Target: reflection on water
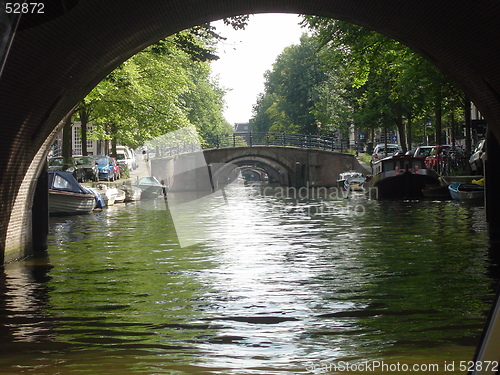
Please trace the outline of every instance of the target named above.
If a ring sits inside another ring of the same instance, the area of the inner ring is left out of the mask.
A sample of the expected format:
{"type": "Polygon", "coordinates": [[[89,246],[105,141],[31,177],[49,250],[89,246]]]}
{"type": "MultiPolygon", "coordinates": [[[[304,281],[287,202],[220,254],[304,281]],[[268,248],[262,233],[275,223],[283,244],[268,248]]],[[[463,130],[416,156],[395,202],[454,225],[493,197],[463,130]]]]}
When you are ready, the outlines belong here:
{"type": "Polygon", "coordinates": [[[373,201],[357,196],[336,199],[297,197],[277,194],[254,187],[233,187],[226,193],[227,204],[213,209],[200,209],[199,222],[192,221],[193,228],[203,224],[206,238],[195,246],[180,248],[168,210],[153,210],[144,203],[116,206],[92,215],[51,219],[51,235],[48,256],[7,265],[0,277],[0,373],[132,373],[211,374],[359,373],[353,370],[337,372],[332,367],[342,361],[351,365],[372,361],[412,364],[440,364],[441,374],[464,373],[444,370],[445,363],[471,359],[493,294],[495,264],[489,260],[483,207],[467,206],[453,202],[373,201]]]}

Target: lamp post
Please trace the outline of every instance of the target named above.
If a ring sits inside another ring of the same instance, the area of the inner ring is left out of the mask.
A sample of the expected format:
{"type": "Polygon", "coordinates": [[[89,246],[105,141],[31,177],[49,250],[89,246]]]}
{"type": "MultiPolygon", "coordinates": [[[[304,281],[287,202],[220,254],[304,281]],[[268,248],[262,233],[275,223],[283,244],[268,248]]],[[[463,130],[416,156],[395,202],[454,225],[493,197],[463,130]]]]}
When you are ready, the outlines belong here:
{"type": "Polygon", "coordinates": [[[316,124],[317,128],[317,132],[318,138],[320,137],[321,133],[321,129],[322,123],[319,121],[317,121],[316,124]]]}
{"type": "Polygon", "coordinates": [[[451,121],[451,139],[452,147],[455,148],[455,135],[454,116],[454,110],[453,105],[455,101],[455,98],[451,98],[447,101],[450,103],[451,109],[451,115],[450,113],[451,121]]]}
{"type": "Polygon", "coordinates": [[[456,144],[455,137],[455,131],[454,116],[454,112],[452,109],[451,116],[451,133],[452,147],[455,148],[455,142],[456,144]]]}
{"type": "Polygon", "coordinates": [[[432,126],[432,122],[429,120],[427,120],[424,125],[424,141],[426,146],[428,145],[427,128],[433,127],[432,126]]]}

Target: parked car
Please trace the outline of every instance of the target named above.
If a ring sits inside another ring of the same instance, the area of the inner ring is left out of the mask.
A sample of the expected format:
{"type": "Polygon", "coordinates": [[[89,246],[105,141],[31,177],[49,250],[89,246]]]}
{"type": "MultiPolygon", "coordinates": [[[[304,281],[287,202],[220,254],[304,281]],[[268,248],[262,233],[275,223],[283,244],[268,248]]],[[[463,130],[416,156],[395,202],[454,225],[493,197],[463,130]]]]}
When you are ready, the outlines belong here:
{"type": "Polygon", "coordinates": [[[409,150],[404,154],[410,156],[414,156],[416,149],[417,148],[413,148],[409,150]]]}
{"type": "Polygon", "coordinates": [[[68,158],[60,157],[51,157],[48,162],[48,171],[63,171],[71,173],[78,182],[84,182],[86,179],[86,173],[84,169],[79,167],[76,162],[72,157],[68,158]]]}
{"type": "Polygon", "coordinates": [[[129,170],[131,171],[137,168],[137,163],[136,159],[135,152],[129,148],[125,146],[117,146],[116,149],[116,154],[117,160],[119,164],[126,164],[129,170]]]}
{"type": "Polygon", "coordinates": [[[397,144],[387,144],[387,150],[385,144],[379,144],[377,145],[376,145],[372,154],[371,163],[372,164],[377,161],[387,157],[392,156],[398,153],[402,152],[402,148],[397,144]]]}
{"type": "Polygon", "coordinates": [[[425,164],[426,168],[431,168],[435,170],[439,173],[447,173],[451,170],[456,170],[462,167],[464,163],[465,158],[465,154],[462,148],[457,146],[453,147],[450,145],[437,145],[433,146],[429,154],[425,159],[425,164]]]}
{"type": "Polygon", "coordinates": [[[115,181],[115,169],[113,163],[113,162],[109,156],[97,155],[99,156],[92,156],[92,157],[97,163],[97,165],[99,173],[99,179],[111,181],[115,181]]]}
{"type": "Polygon", "coordinates": [[[434,146],[420,146],[415,149],[413,154],[411,156],[423,158],[425,159],[430,153],[433,147],[434,146]]]}
{"type": "Polygon", "coordinates": [[[484,172],[484,162],[486,158],[486,142],[485,140],[481,140],[476,146],[470,158],[469,159],[469,164],[473,173],[476,174],[483,174],[484,172]]]}
{"type": "Polygon", "coordinates": [[[75,161],[79,168],[83,168],[85,172],[86,178],[86,180],[98,181],[99,179],[99,173],[95,160],[90,156],[74,156],[75,161]]]}

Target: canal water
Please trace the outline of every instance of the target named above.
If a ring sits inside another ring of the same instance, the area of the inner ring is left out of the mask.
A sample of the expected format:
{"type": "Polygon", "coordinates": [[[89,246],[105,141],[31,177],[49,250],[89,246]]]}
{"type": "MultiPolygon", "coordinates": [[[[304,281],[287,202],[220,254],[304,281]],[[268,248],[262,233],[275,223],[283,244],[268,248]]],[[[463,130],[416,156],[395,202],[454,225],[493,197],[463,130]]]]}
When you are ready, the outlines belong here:
{"type": "MultiPolygon", "coordinates": [[[[408,372],[427,374],[464,374],[465,361],[472,359],[497,282],[497,265],[488,251],[484,207],[447,201],[375,201],[354,194],[348,199],[312,189],[300,192],[274,188],[230,186],[224,195],[201,203],[197,214],[188,217],[194,245],[180,248],[173,217],[161,201],[117,205],[90,215],[51,218],[48,254],[5,266],[0,277],[0,374],[279,374],[324,373],[347,374],[400,374],[408,372]]],[[[185,226],[182,236],[190,236],[185,226]]]]}

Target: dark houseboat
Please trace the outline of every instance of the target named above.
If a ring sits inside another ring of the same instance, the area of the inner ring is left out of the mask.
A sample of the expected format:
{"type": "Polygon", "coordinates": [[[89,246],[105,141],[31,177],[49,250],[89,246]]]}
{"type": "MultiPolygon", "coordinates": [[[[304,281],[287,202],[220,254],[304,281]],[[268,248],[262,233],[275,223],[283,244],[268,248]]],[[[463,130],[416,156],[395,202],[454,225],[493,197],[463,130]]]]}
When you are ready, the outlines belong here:
{"type": "Polygon", "coordinates": [[[425,168],[423,159],[407,155],[396,155],[378,161],[373,163],[373,188],[375,188],[377,198],[382,199],[400,198],[407,199],[417,199],[423,197],[422,189],[431,186],[440,187],[439,175],[434,170],[425,168]]]}

